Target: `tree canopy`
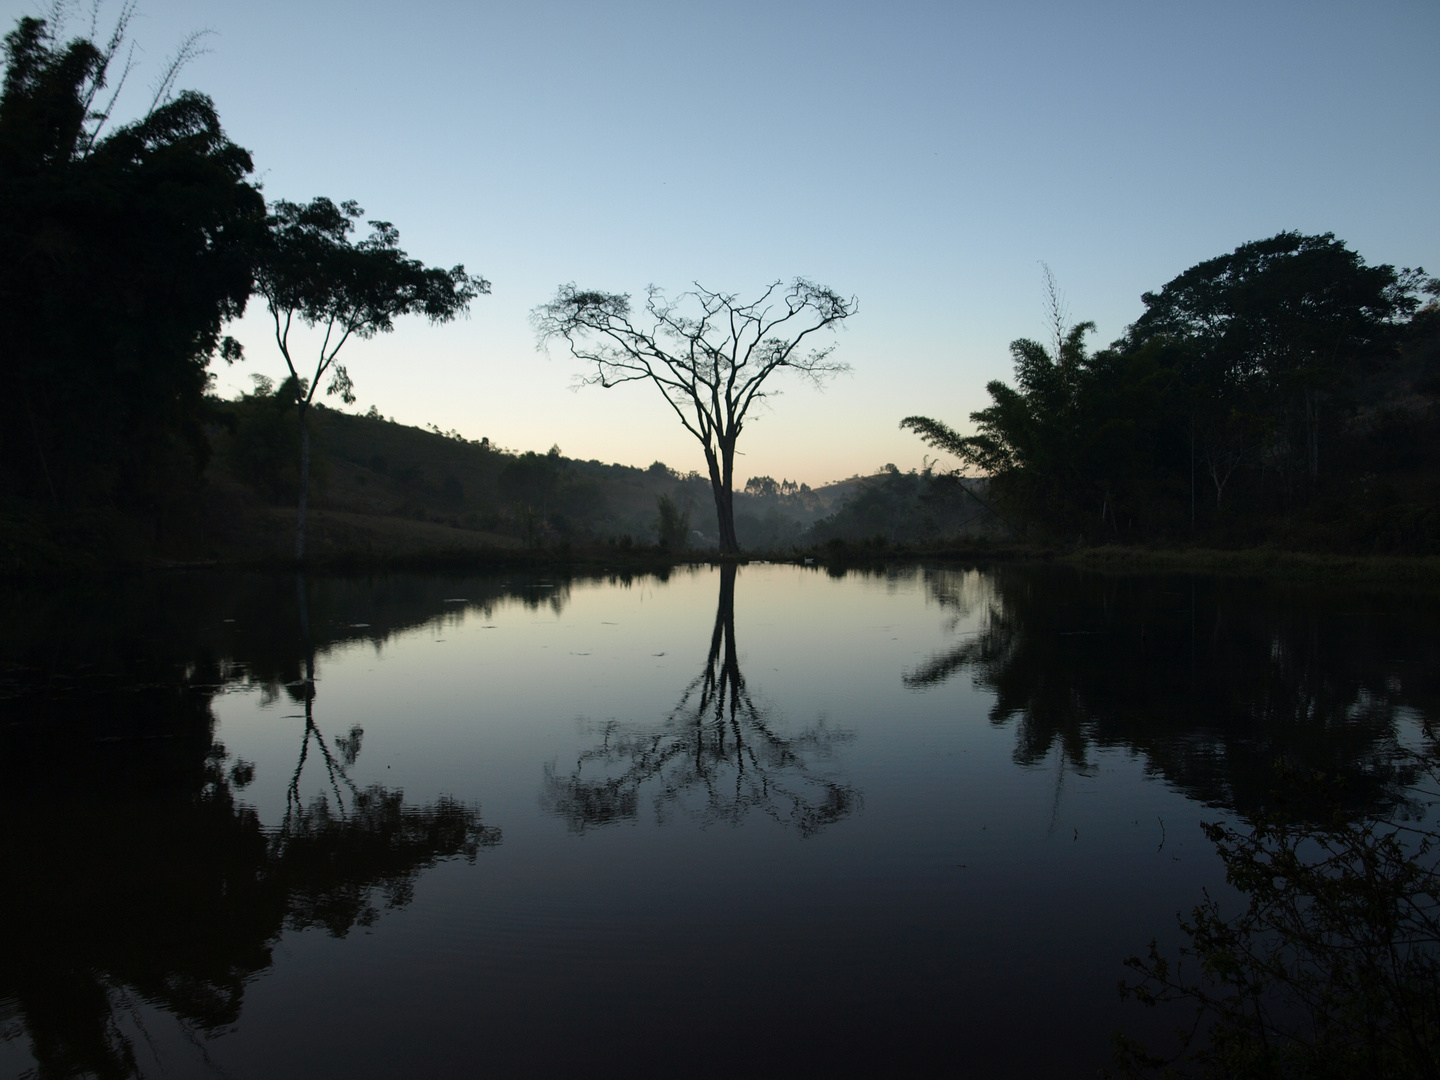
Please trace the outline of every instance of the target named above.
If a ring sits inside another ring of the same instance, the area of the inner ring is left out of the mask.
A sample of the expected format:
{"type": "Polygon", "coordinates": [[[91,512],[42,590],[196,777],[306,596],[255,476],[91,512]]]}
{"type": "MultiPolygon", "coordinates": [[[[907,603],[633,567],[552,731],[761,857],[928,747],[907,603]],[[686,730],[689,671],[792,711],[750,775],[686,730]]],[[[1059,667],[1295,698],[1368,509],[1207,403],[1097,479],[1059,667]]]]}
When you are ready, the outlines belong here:
{"type": "Polygon", "coordinates": [[[1325,418],[1357,362],[1390,358],[1404,325],[1416,311],[1424,270],[1397,270],[1391,265],[1372,266],[1329,233],[1312,236],[1284,231],[1271,238],[1242,245],[1229,254],[1199,263],[1141,300],[1147,308],[1118,345],[1128,353],[1160,340],[1185,345],[1182,374],[1193,393],[1197,421],[1208,437],[1207,462],[1213,471],[1221,467],[1215,447],[1224,446],[1235,465],[1263,450],[1292,486],[1301,478],[1313,486],[1320,479],[1322,430],[1325,418]]]}
{"type": "Polygon", "coordinates": [[[195,470],[208,453],[202,422],[208,365],[213,357],[236,358],[239,348],[221,334],[226,322],[241,315],[250,292],[255,241],[264,223],[264,202],[249,178],[251,155],[225,137],[213,101],[195,92],[170,95],[165,81],[147,113],[132,122],[107,128],[115,101],[96,109],[123,37],[124,21],[104,49],[84,39],[62,44],[45,21],[24,17],[5,39],[6,68],[0,110],[0,238],[6,257],[0,264],[0,360],[8,392],[0,398],[0,482],[7,494],[69,505],[97,501],[158,512],[174,476],[195,470]]]}
{"type": "Polygon", "coordinates": [[[266,240],[255,278],[255,289],[264,299],[275,323],[276,340],[290,374],[305,386],[301,400],[308,405],[327,372],[333,377],[326,393],[339,393],[349,403],[352,384],[344,366],[335,362],[340,350],[352,337],[367,339],[393,330],[396,317],[416,313],[439,325],[465,312],[473,298],[489,292],[489,282],[458,265],[448,270],[428,267],[399,248],[399,232],[390,222],[372,220],[370,236],[356,243],[349,236],[365,213],[353,200],[338,204],[319,196],[305,205],[277,199],[269,209],[266,240]],[[291,350],[290,332],[296,321],[325,331],[312,373],[308,364],[298,366],[291,350]]]}
{"type": "Polygon", "coordinates": [[[1397,410],[1379,400],[1373,386],[1397,379],[1403,351],[1435,328],[1419,314],[1421,293],[1434,288],[1422,271],[1369,264],[1334,236],[1285,232],[1200,263],[1144,297],[1145,313],[1108,349],[1088,353],[1084,340],[1094,324],[1057,325],[1054,344],[1014,341],[1015,383],[990,382],[991,405],[970,415],[975,433],[966,435],[929,416],[908,416],[900,424],[989,477],[995,498],[1016,524],[1052,535],[1140,539],[1204,531],[1243,542],[1304,520],[1338,542],[1414,549],[1440,542],[1440,520],[1421,511],[1440,459],[1380,490],[1371,481],[1383,471],[1385,431],[1404,427],[1408,438],[1437,450],[1430,414],[1412,404],[1397,410]]]}
{"type": "Polygon", "coordinates": [[[339,394],[346,403],[354,402],[352,382],[345,366],[336,362],[340,350],[352,337],[364,339],[393,330],[395,318],[410,314],[422,314],[433,324],[445,323],[466,311],[474,297],[489,292],[489,282],[457,265],[451,269],[429,268],[400,249],[398,230],[388,221],[371,220],[371,235],[357,243],[349,237],[364,212],[353,200],[338,205],[322,196],[304,205],[278,199],[266,219],[266,236],[255,274],[255,289],[264,299],[274,322],[275,338],[297,393],[301,433],[300,489],[295,552],[297,561],[304,559],[306,505],[309,475],[309,441],[307,412],[325,375],[331,375],[326,394],[339,394]],[[313,366],[299,366],[292,351],[291,332],[296,322],[325,330],[313,366]]]}

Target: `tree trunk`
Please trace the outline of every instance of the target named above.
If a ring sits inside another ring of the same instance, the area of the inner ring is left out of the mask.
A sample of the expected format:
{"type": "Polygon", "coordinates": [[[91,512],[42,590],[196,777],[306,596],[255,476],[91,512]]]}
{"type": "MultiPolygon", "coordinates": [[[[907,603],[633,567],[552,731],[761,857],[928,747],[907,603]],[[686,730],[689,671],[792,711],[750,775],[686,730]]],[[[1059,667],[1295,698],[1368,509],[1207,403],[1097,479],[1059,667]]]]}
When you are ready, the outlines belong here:
{"type": "Polygon", "coordinates": [[[1192,410],[1189,426],[1190,478],[1190,527],[1193,535],[1196,525],[1196,484],[1195,469],[1196,465],[1195,444],[1195,418],[1192,410]]]}
{"type": "Polygon", "coordinates": [[[58,508],[58,496],[49,471],[38,429],[28,395],[22,386],[21,393],[25,406],[37,454],[40,462],[43,475],[52,500],[52,505],[58,508]]]}
{"type": "Polygon", "coordinates": [[[315,653],[308,614],[308,595],[305,578],[303,572],[297,572],[296,583],[298,607],[302,638],[306,658],[305,681],[312,694],[315,678],[315,653]]]}
{"type": "Polygon", "coordinates": [[[1320,403],[1318,391],[1307,389],[1304,393],[1304,401],[1307,443],[1307,465],[1313,493],[1318,486],[1319,428],[1320,420],[1320,403]]]}
{"type": "Polygon", "coordinates": [[[305,536],[310,464],[310,440],[308,426],[308,404],[303,402],[299,406],[299,418],[301,450],[299,486],[295,548],[295,559],[298,565],[303,563],[305,552],[305,536]]]}
{"type": "Polygon", "coordinates": [[[1220,474],[1220,467],[1212,460],[1210,470],[1216,493],[1216,510],[1218,515],[1222,506],[1223,490],[1234,470],[1235,466],[1231,466],[1225,473],[1223,478],[1220,474]]]}
{"type": "Polygon", "coordinates": [[[720,451],[723,459],[707,446],[705,452],[716,508],[719,533],[719,549],[721,554],[738,554],[740,550],[735,530],[733,500],[733,443],[727,447],[722,441],[720,451]]]}
{"type": "MultiPolygon", "coordinates": [[[[725,640],[724,649],[724,671],[728,677],[731,698],[730,709],[732,722],[744,688],[743,678],[740,673],[735,633],[734,599],[736,572],[735,563],[722,565],[720,572],[720,592],[717,616],[717,634],[723,630],[725,640]]],[[[738,750],[739,731],[737,726],[736,733],[738,750]]]]}

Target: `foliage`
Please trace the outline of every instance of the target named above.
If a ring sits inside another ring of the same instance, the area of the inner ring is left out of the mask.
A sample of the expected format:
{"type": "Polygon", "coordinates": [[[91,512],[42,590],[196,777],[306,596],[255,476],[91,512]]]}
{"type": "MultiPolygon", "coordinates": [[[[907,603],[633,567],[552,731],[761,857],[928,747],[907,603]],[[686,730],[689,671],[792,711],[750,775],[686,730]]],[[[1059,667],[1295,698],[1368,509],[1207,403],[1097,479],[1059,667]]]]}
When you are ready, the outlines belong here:
{"type": "Polygon", "coordinates": [[[672,498],[663,494],[657,497],[657,517],[655,525],[657,537],[657,544],[661,550],[678,552],[687,549],[690,531],[690,514],[688,508],[682,510],[672,498]]]}
{"type": "Polygon", "coordinates": [[[0,401],[0,481],[9,493],[70,508],[99,503],[157,514],[203,463],[209,450],[203,433],[208,362],[216,355],[233,361],[239,347],[221,335],[222,325],[242,312],[249,294],[255,239],[263,224],[263,200],[247,178],[253,168],[249,154],[225,137],[212,100],[195,92],[170,93],[177,67],[173,64],[144,116],[106,131],[124,74],[107,105],[96,105],[123,39],[128,11],[105,47],[81,38],[61,45],[56,25],[25,17],[5,39],[6,67],[0,110],[0,230],[0,324],[5,327],[0,370],[8,390],[0,401]]]}
{"type": "Polygon", "coordinates": [[[300,421],[299,501],[295,553],[297,562],[304,559],[306,503],[309,484],[308,410],[326,373],[331,376],[326,395],[337,394],[348,404],[354,401],[353,384],[345,366],[337,363],[338,354],[351,337],[366,339],[392,330],[397,316],[422,313],[432,324],[444,323],[467,311],[472,299],[490,290],[485,278],[467,274],[462,264],[447,270],[426,267],[398,248],[398,231],[390,222],[371,220],[371,236],[355,244],[349,237],[364,211],[352,200],[338,206],[321,196],[304,205],[277,199],[266,220],[266,239],[255,274],[255,290],[264,298],[274,323],[276,341],[291,377],[287,385],[295,389],[300,421]],[[325,329],[312,374],[303,377],[292,354],[290,332],[296,321],[325,329]]]}
{"type": "Polygon", "coordinates": [[[328,198],[318,197],[303,205],[279,199],[270,205],[266,241],[254,284],[274,320],[277,343],[295,385],[303,391],[296,400],[307,406],[327,373],[332,375],[326,394],[340,394],[347,403],[353,402],[353,386],[345,367],[336,362],[339,351],[351,337],[367,339],[393,330],[396,317],[421,313],[433,324],[447,323],[467,310],[472,299],[490,291],[486,279],[466,273],[462,264],[448,270],[427,267],[398,248],[399,231],[389,222],[372,220],[370,236],[356,243],[349,238],[364,211],[352,200],[338,206],[328,198]],[[291,351],[290,332],[296,320],[325,330],[312,374],[299,372],[291,351]]]}
{"type": "MultiPolygon", "coordinates": [[[[1194,1006],[1194,1025],[1180,1033],[1187,1060],[1166,1061],[1125,1038],[1117,1039],[1117,1063],[1128,1076],[1197,1065],[1206,1077],[1260,1078],[1431,1077],[1440,1072],[1440,871],[1436,831],[1410,823],[1368,820],[1323,826],[1262,819],[1247,830],[1214,823],[1203,827],[1225,864],[1227,881],[1247,899],[1245,911],[1228,917],[1210,896],[1180,925],[1189,942],[1173,965],[1152,940],[1148,956],[1126,961],[1142,978],[1121,991],[1144,1003],[1183,1002],[1194,1006]]],[[[1429,759],[1431,781],[1437,779],[1433,754],[1429,759]]]]}
{"type": "Polygon", "coordinates": [[[760,477],[752,477],[746,481],[744,488],[745,493],[757,497],[774,497],[780,495],[780,488],[776,481],[770,476],[762,476],[760,477]]]}
{"type": "MultiPolygon", "coordinates": [[[[399,525],[394,519],[408,519],[428,536],[438,524],[492,537],[501,546],[514,539],[546,546],[570,542],[590,543],[627,533],[644,544],[655,543],[656,497],[665,495],[691,514],[691,526],[714,535],[713,517],[704,519],[708,485],[696,476],[678,477],[668,468],[657,470],[569,458],[556,447],[545,453],[498,450],[489,439],[458,439],[379,418],[326,409],[317,402],[310,417],[317,434],[315,470],[327,486],[315,496],[324,510],[364,516],[388,537],[399,525]]],[[[210,476],[226,488],[232,479],[267,492],[273,489],[259,479],[270,474],[268,465],[257,475],[246,470],[236,456],[237,443],[269,431],[262,456],[279,468],[279,488],[293,495],[297,477],[293,453],[298,435],[293,397],[263,403],[248,394],[240,401],[216,404],[234,419],[235,429],[216,432],[217,455],[210,476]],[[279,462],[284,453],[293,455],[287,464],[279,462]]],[[[455,540],[466,547],[483,541],[474,536],[455,540]]]]}
{"type": "Polygon", "coordinates": [[[767,475],[749,478],[744,487],[745,494],[758,498],[775,498],[788,499],[807,496],[811,490],[809,485],[792,481],[787,478],[777,482],[774,478],[767,475]]]}
{"type": "Polygon", "coordinates": [[[815,521],[803,537],[814,544],[837,540],[911,544],[932,541],[982,527],[990,516],[971,490],[977,483],[948,474],[901,472],[892,463],[872,478],[867,478],[839,509],[815,521]]]}
{"type": "Polygon", "coordinates": [[[1303,477],[1312,487],[1320,481],[1321,445],[1328,417],[1354,368],[1361,362],[1392,360],[1401,329],[1418,307],[1417,291],[1425,282],[1423,270],[1397,271],[1390,265],[1370,266],[1331,234],[1312,236],[1285,231],[1269,239],[1240,245],[1233,253],[1200,263],[1142,299],[1147,310],[1128,331],[1122,346],[1130,352],[1152,341],[1184,342],[1186,351],[1179,373],[1189,393],[1192,424],[1199,430],[1201,458],[1215,488],[1218,509],[1228,475],[1241,464],[1262,459],[1279,473],[1292,491],[1303,477]]]}
{"type": "MultiPolygon", "coordinates": [[[[1414,506],[1423,506],[1440,470],[1440,441],[1432,436],[1433,416],[1396,377],[1424,347],[1426,322],[1419,308],[1419,293],[1431,289],[1422,271],[1370,265],[1330,234],[1308,237],[1289,231],[1197,265],[1143,299],[1147,310],[1112,347],[1090,354],[1083,343],[1091,323],[1068,326],[1055,305],[1053,342],[1014,341],[1015,384],[989,383],[992,405],[970,415],[976,432],[966,436],[932,417],[908,416],[900,425],[990,478],[996,503],[1010,521],[1048,537],[1152,539],[1207,533],[1230,542],[1252,542],[1262,535],[1292,543],[1428,550],[1440,533],[1414,506]],[[1404,487],[1377,498],[1370,481],[1384,470],[1389,441],[1376,436],[1377,425],[1394,424],[1414,434],[1404,487]],[[1383,405],[1373,388],[1387,385],[1395,404],[1383,405]]],[[[1419,371],[1407,384],[1428,385],[1419,371]]]]}
{"type": "Polygon", "coordinates": [[[1151,402],[1116,400],[1117,383],[1128,382],[1129,397],[1156,391],[1153,378],[1117,378],[1118,359],[1108,352],[1091,357],[1085,347],[1085,336],[1095,328],[1084,322],[1063,332],[1054,348],[1026,338],[1012,342],[1017,388],[995,380],[987,387],[994,404],[971,415],[978,433],[964,438],[939,421],[916,415],[903,419],[900,426],[915,431],[927,444],[953,454],[988,476],[997,500],[1009,507],[1025,507],[1026,516],[1050,528],[1061,527],[1083,506],[1099,503],[1101,523],[1111,524],[1113,495],[1127,461],[1107,452],[1116,444],[1117,426],[1129,420],[1130,451],[1136,450],[1135,420],[1149,414],[1151,402]]]}
{"type": "Polygon", "coordinates": [[[581,382],[609,387],[629,382],[649,382],[658,389],[683,426],[702,446],[717,512],[721,552],[738,552],[733,495],[735,445],[752,407],[768,398],[767,380],[779,370],[789,370],[818,385],[847,367],[829,360],[834,347],[806,349],[812,334],[832,329],[856,312],[856,301],[799,277],[787,285],[776,281],[756,300],[750,302],[700,287],[671,299],[653,286],[647,291],[644,319],[635,321],[628,295],[579,290],[572,283],[561,287],[552,301],[535,309],[531,317],[541,346],[558,337],[590,369],[581,382]]]}
{"type": "Polygon", "coordinates": [[[542,509],[553,505],[560,489],[564,472],[564,461],[557,446],[552,451],[542,455],[531,451],[515,456],[502,467],[499,474],[499,484],[502,495],[515,506],[542,509]]]}
{"type": "Polygon", "coordinates": [[[290,501],[296,498],[298,483],[299,429],[294,407],[298,389],[288,380],[277,388],[269,378],[254,375],[255,390],[222,407],[226,422],[213,438],[218,459],[227,470],[272,502],[290,501]]]}

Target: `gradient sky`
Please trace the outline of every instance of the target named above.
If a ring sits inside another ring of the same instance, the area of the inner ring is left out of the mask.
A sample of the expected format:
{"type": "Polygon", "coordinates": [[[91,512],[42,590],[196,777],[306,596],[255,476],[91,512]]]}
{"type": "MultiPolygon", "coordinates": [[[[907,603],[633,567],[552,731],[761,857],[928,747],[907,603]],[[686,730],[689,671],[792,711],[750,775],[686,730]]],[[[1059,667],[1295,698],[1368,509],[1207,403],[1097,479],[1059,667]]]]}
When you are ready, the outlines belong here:
{"type": "MultiPolygon", "coordinates": [[[[522,450],[559,446],[575,458],[703,469],[701,453],[649,387],[571,390],[578,364],[563,353],[537,354],[527,314],[564,282],[640,296],[650,282],[676,292],[693,282],[744,295],[801,274],[860,300],[835,354],[854,368],[821,394],[794,382],[742,436],[738,480],[761,473],[819,484],[883,465],[919,466],[926,448],[896,424],[917,411],[958,424],[987,401],[985,382],[1010,376],[1009,340],[1045,336],[1041,262],[1051,266],[1074,319],[1094,319],[1104,345],[1141,313],[1140,296],[1197,262],[1278,231],[1333,232],[1370,261],[1440,270],[1439,3],[1424,2],[998,3],[502,3],[140,0],[131,35],[141,48],[124,104],[139,110],[165,58],[191,30],[214,31],[179,83],[213,96],[230,137],[252,151],[267,198],[356,198],[371,216],[394,221],[411,256],[484,273],[494,284],[467,320],[436,329],[417,319],[341,353],[357,385],[358,406],[522,450]]],[[[248,374],[284,372],[261,305],[237,326],[248,360],[218,373],[222,391],[249,388],[248,374]]],[[[7,24],[46,5],[0,0],[7,24]]],[[[104,34],[121,8],[112,0],[99,11],[104,34]]],[[[86,33],[89,9],[77,9],[68,31],[86,33]]]]}

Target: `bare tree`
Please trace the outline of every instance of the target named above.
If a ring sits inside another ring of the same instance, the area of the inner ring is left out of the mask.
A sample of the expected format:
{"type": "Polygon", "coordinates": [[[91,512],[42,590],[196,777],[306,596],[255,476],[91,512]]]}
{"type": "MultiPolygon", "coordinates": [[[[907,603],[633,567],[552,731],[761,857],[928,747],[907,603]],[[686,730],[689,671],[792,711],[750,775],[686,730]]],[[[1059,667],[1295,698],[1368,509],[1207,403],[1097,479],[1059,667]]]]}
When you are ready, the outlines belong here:
{"type": "Polygon", "coordinates": [[[862,793],[840,777],[817,768],[854,734],[829,728],[823,719],[809,729],[788,736],[753,696],[742,673],[735,633],[735,563],[721,566],[719,600],[708,656],[700,672],[685,688],[675,706],[659,724],[607,722],[600,745],[580,754],[569,777],[561,776],[552,765],[546,767],[543,804],[577,831],[638,818],[642,791],[651,793],[658,820],[665,821],[678,811],[704,824],[723,822],[738,824],[754,810],[810,836],[848,816],[862,805],[862,793]]]}
{"type": "Polygon", "coordinates": [[[857,312],[857,301],[799,277],[788,284],[776,281],[755,302],[741,302],[736,295],[714,292],[696,284],[694,290],[670,298],[653,285],[647,289],[644,316],[633,320],[629,295],[578,290],[573,283],[560,287],[554,299],[531,312],[540,347],[563,337],[573,355],[590,366],[580,383],[610,387],[634,380],[655,384],[683,425],[703,446],[717,511],[721,553],[738,552],[733,506],[733,461],[736,443],[751,407],[768,396],[763,384],[776,370],[789,369],[818,385],[849,367],[829,359],[834,346],[805,349],[813,335],[831,328],[857,312]]]}

